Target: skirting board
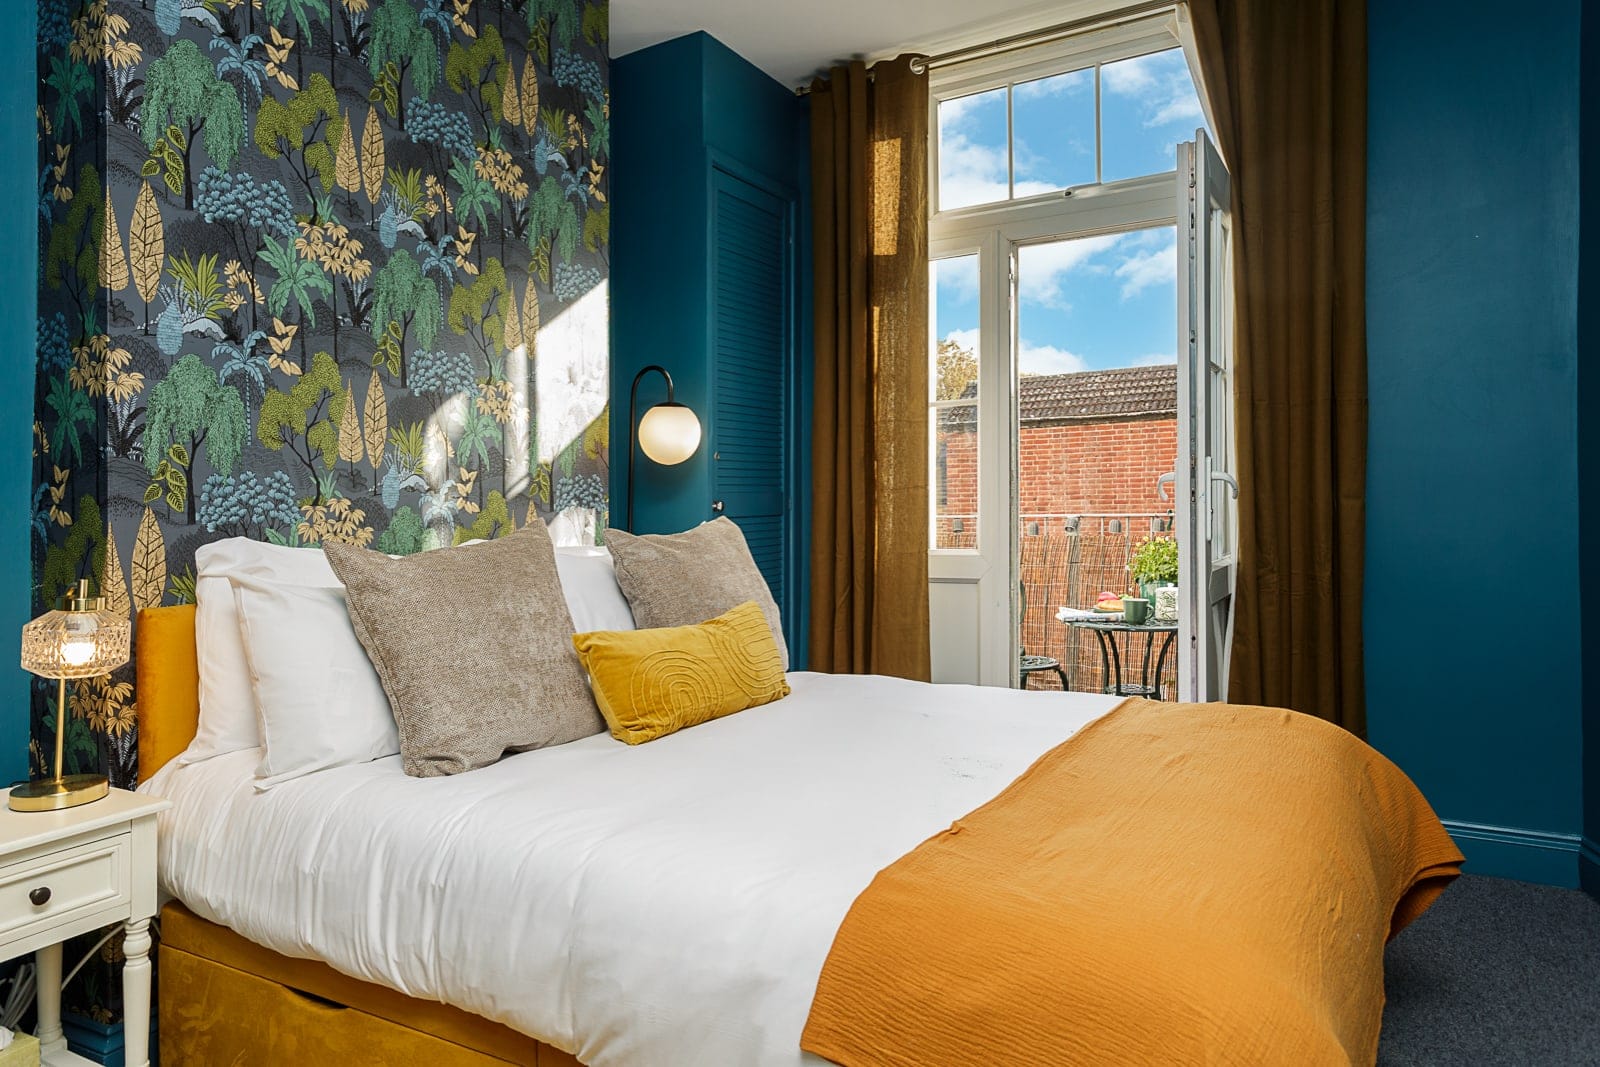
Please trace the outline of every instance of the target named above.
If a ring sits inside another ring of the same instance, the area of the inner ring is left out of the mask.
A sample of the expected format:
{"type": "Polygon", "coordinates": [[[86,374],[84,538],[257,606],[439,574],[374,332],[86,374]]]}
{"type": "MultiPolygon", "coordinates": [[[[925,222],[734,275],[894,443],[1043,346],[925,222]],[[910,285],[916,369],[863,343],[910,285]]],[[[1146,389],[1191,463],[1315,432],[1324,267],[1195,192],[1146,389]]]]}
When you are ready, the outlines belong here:
{"type": "MultiPolygon", "coordinates": [[[[1579,888],[1581,836],[1449,820],[1443,820],[1444,826],[1466,857],[1465,873],[1498,877],[1568,888],[1579,888]]],[[[1600,859],[1589,842],[1591,858],[1600,859]]]]}
{"type": "Polygon", "coordinates": [[[1579,858],[1580,882],[1583,889],[1596,900],[1600,900],[1600,843],[1586,836],[1582,842],[1579,858]]]}

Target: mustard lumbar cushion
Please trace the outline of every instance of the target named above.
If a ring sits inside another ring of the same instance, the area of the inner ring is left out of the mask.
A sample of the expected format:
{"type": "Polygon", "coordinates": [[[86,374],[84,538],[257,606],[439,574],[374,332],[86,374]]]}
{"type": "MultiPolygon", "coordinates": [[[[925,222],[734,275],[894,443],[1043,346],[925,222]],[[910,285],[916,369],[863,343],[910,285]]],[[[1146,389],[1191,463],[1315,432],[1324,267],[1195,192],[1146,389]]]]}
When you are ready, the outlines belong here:
{"type": "Polygon", "coordinates": [[[598,631],[574,635],[573,641],[591,683],[596,701],[614,737],[629,744],[640,744],[707,721],[777,700],[789,694],[781,655],[762,609],[750,600],[713,619],[698,625],[621,631],[598,631]]]}

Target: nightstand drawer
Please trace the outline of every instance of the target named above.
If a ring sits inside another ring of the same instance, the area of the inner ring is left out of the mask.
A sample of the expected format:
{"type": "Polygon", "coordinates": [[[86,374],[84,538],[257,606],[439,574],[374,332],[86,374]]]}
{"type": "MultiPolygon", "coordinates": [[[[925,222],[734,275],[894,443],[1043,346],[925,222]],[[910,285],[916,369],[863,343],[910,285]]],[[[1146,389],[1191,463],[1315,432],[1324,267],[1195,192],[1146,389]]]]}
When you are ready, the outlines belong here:
{"type": "Polygon", "coordinates": [[[128,900],[130,889],[131,838],[127,833],[36,856],[0,869],[0,943],[26,936],[37,927],[59,922],[77,913],[103,909],[128,900]]]}

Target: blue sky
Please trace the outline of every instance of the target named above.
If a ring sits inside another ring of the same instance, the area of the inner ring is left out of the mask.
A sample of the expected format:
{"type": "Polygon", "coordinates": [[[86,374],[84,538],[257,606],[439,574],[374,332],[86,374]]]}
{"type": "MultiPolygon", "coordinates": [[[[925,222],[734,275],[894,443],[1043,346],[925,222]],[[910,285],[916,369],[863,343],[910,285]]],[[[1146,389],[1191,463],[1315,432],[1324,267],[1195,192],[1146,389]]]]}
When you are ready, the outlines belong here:
{"type": "MultiPolygon", "coordinates": [[[[1025,373],[1053,373],[1174,361],[1176,252],[1173,227],[1028,246],[1021,251],[1019,330],[1021,341],[1019,367],[1025,373]]],[[[1205,122],[1180,48],[1105,65],[1102,69],[1102,173],[1106,181],[1171,170],[1176,146],[1205,122]]],[[[1094,72],[1085,70],[1017,85],[1013,105],[1016,196],[1027,196],[1095,181],[1094,72]]],[[[1004,200],[1008,193],[1005,88],[940,105],[940,203],[947,207],[1004,200]]],[[[939,263],[936,273],[936,333],[968,347],[976,345],[978,320],[976,257],[939,263]]]]}

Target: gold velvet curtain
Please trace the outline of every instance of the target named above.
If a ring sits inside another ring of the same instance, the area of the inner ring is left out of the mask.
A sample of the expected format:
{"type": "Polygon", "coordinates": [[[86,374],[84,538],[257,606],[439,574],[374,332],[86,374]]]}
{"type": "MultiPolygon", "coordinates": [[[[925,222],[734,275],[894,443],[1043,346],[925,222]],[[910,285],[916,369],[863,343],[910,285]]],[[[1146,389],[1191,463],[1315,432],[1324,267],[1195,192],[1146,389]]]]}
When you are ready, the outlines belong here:
{"type": "Polygon", "coordinates": [[[815,305],[815,384],[809,669],[838,673],[881,673],[923,680],[929,679],[928,584],[928,283],[927,196],[928,94],[926,74],[914,73],[908,56],[867,68],[859,61],[835,68],[811,87],[811,127],[815,305]]]}
{"type": "Polygon", "coordinates": [[[1240,560],[1230,698],[1238,702],[1288,706],[1365,734],[1361,614],[1365,527],[1364,498],[1367,426],[1364,284],[1366,91],[1366,0],[1189,0],[1199,58],[1220,148],[1232,174],[1235,249],[1238,475],[1241,485],[1240,560]]]}

